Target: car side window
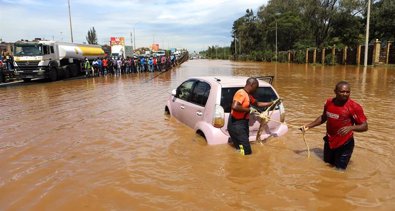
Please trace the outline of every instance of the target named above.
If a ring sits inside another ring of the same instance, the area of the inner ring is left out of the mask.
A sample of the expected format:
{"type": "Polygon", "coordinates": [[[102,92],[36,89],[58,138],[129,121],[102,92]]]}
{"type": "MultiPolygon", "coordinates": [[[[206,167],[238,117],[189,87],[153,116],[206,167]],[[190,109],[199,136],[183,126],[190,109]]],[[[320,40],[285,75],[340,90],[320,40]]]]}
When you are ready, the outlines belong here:
{"type": "Polygon", "coordinates": [[[183,83],[178,87],[176,91],[176,95],[175,97],[186,101],[190,101],[192,93],[192,91],[193,87],[196,82],[195,80],[189,80],[183,83]]]}
{"type": "Polygon", "coordinates": [[[210,85],[208,83],[199,81],[195,86],[193,90],[191,101],[193,103],[204,107],[206,105],[209,95],[211,86],[210,88],[210,85]]]}

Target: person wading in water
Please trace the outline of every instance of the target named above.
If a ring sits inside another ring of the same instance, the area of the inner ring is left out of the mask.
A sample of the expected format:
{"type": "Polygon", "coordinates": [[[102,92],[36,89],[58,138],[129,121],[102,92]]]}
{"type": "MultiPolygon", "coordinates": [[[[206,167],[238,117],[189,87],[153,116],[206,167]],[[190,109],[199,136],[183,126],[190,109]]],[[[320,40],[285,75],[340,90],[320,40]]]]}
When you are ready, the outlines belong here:
{"type": "Polygon", "coordinates": [[[259,81],[255,78],[251,77],[247,79],[245,87],[242,89],[240,89],[235,93],[231,107],[231,113],[229,116],[228,124],[227,128],[232,142],[236,149],[240,151],[240,153],[244,155],[248,155],[252,153],[251,147],[249,141],[249,114],[258,111],[250,105],[261,107],[266,107],[272,105],[273,102],[257,102],[255,98],[252,96],[256,91],[259,86],[259,81]]]}
{"type": "Polygon", "coordinates": [[[366,117],[361,106],[350,98],[350,86],[348,82],[344,81],[340,81],[336,86],[334,90],[336,96],[334,98],[330,98],[326,101],[322,115],[312,122],[299,128],[304,132],[311,128],[313,128],[326,122],[326,135],[324,138],[324,161],[334,166],[339,169],[346,169],[354,149],[354,143],[353,132],[363,132],[368,130],[368,125],[366,117]]]}

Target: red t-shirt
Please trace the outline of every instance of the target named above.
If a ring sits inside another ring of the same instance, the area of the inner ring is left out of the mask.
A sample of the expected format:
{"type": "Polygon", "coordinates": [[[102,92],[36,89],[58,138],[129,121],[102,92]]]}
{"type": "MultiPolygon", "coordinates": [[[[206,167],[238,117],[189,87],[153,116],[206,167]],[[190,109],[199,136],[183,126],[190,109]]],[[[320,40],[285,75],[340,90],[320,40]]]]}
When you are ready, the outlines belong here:
{"type": "MultiPolygon", "coordinates": [[[[233,98],[233,101],[237,101],[238,102],[245,108],[249,108],[250,104],[254,104],[256,100],[255,99],[254,97],[250,95],[243,89],[239,89],[235,94],[233,98]]],[[[231,113],[231,115],[236,119],[249,119],[249,112],[242,112],[234,111],[232,108],[231,113]]]]}
{"type": "Polygon", "coordinates": [[[107,67],[108,65],[108,60],[107,59],[103,59],[102,61],[103,67],[107,67]]]}
{"type": "Polygon", "coordinates": [[[328,139],[330,148],[333,149],[340,147],[342,145],[354,135],[352,131],[343,136],[339,135],[338,132],[342,127],[347,126],[355,125],[355,124],[359,125],[367,121],[366,117],[361,106],[353,100],[349,99],[347,101],[343,106],[339,106],[335,105],[332,98],[327,99],[324,109],[323,115],[327,116],[327,121],[326,126],[328,139]]]}

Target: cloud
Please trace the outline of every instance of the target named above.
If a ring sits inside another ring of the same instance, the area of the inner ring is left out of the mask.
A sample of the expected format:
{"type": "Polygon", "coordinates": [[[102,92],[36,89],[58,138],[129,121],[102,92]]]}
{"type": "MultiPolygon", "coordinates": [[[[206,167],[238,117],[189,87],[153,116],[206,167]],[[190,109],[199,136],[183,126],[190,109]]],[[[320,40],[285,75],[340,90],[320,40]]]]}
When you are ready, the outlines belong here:
{"type": "MultiPolygon", "coordinates": [[[[223,45],[231,43],[231,30],[233,21],[245,14],[245,10],[251,8],[255,10],[268,1],[254,0],[216,0],[119,0],[115,1],[105,0],[71,0],[71,11],[74,42],[84,42],[88,30],[92,27],[96,29],[100,44],[108,43],[111,36],[124,36],[130,45],[130,33],[135,31],[136,47],[148,46],[154,41],[159,43],[163,47],[181,47],[196,50],[204,49],[211,45],[218,44],[223,45]]],[[[22,39],[32,39],[36,37],[59,40],[70,41],[70,34],[68,5],[66,0],[0,0],[2,7],[0,15],[0,38],[6,41],[14,41],[22,39]]]]}

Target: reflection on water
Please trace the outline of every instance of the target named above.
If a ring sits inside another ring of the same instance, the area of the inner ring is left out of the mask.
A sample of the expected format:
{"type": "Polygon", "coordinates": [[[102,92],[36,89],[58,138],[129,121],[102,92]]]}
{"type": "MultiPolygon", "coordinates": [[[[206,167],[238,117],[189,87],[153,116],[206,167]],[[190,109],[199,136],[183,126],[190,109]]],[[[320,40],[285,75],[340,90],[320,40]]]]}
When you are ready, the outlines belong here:
{"type": "Polygon", "coordinates": [[[0,88],[0,210],[143,210],[163,209],[278,210],[390,210],[395,206],[395,168],[393,131],[395,118],[391,109],[395,103],[395,69],[386,67],[320,66],[289,64],[252,63],[223,61],[193,60],[176,69],[162,74],[150,73],[117,77],[94,78],[0,88]],[[198,75],[238,75],[251,76],[274,75],[275,79],[273,84],[285,102],[290,131],[284,136],[270,139],[264,144],[253,144],[253,156],[242,157],[227,145],[209,146],[189,128],[170,117],[165,116],[163,111],[168,93],[186,78],[198,75]],[[356,148],[347,172],[339,172],[327,166],[322,160],[322,137],[325,131],[324,125],[314,129],[305,134],[313,155],[308,159],[302,137],[296,126],[310,122],[320,114],[326,98],[333,96],[334,85],[340,80],[348,80],[351,84],[351,97],[364,106],[369,124],[369,132],[356,134],[356,148]]]}

